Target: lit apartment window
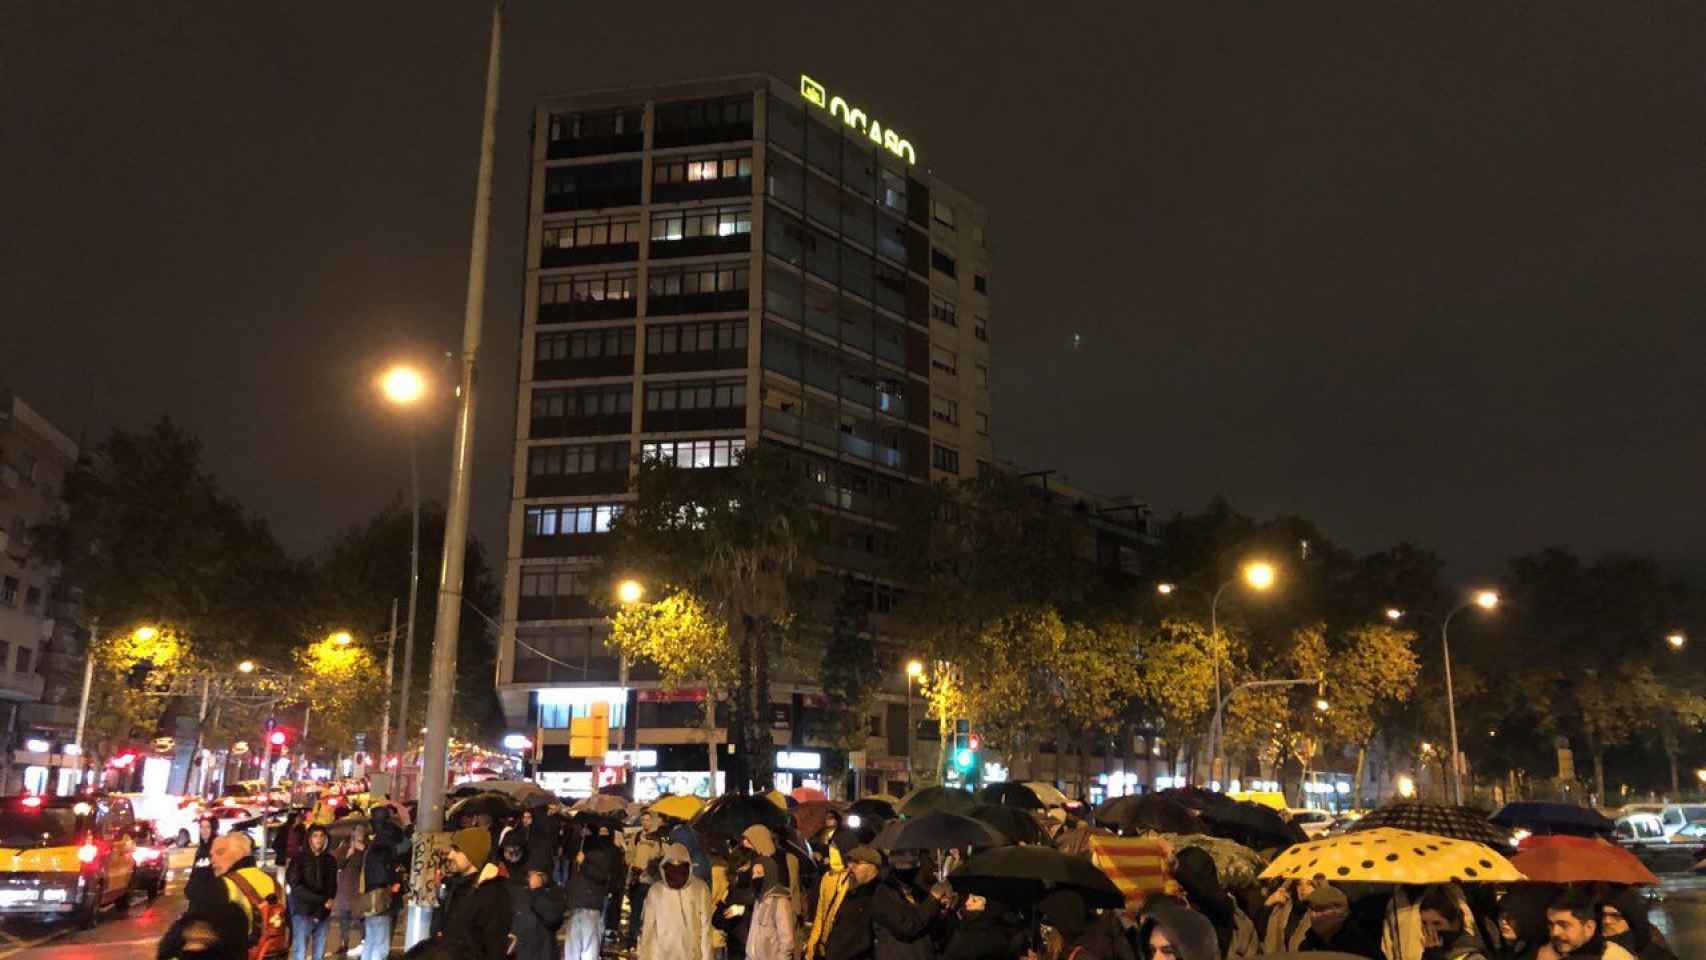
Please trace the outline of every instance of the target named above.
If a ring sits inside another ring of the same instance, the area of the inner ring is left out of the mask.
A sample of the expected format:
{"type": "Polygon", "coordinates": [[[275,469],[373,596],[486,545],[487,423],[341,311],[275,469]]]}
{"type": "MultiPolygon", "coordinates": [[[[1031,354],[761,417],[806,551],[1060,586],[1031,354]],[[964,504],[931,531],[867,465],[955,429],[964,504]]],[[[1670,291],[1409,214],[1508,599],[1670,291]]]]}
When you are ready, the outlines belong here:
{"type": "Polygon", "coordinates": [[[957,401],[940,395],[932,395],[931,412],[933,419],[952,425],[959,422],[957,401]]]}
{"type": "Polygon", "coordinates": [[[636,286],[636,278],[633,272],[589,274],[548,278],[541,281],[540,292],[540,305],[564,303],[616,300],[630,300],[634,298],[636,286]]]}
{"type": "Polygon", "coordinates": [[[702,237],[725,237],[751,233],[751,211],[749,206],[702,209],[653,214],[651,240],[656,241],[669,241],[702,237]]]}
{"type": "Polygon", "coordinates": [[[955,230],[955,220],[953,207],[941,201],[933,201],[932,205],[934,221],[950,230],[955,230]]]}
{"type": "Polygon", "coordinates": [[[562,248],[593,247],[637,243],[639,238],[639,220],[635,218],[615,218],[603,217],[548,224],[543,227],[542,244],[545,249],[562,248]]]}
{"type": "Polygon", "coordinates": [[[952,327],[958,327],[957,314],[957,308],[954,303],[932,292],[930,300],[930,313],[933,321],[952,327]]]}
{"type": "Polygon", "coordinates": [[[975,422],[978,435],[986,436],[989,435],[990,422],[988,413],[978,411],[975,415],[975,422]]]}
{"type": "Polygon", "coordinates": [[[527,536],[564,536],[608,532],[612,522],[622,511],[622,504],[590,504],[580,505],[529,507],[525,514],[525,531],[527,536]]]}
{"type": "Polygon", "coordinates": [[[934,246],[931,251],[931,264],[932,268],[950,277],[956,276],[957,267],[955,259],[934,246]]]}
{"type": "Polygon", "coordinates": [[[937,469],[956,474],[959,472],[959,452],[950,448],[932,444],[932,466],[937,469]]]}
{"type": "Polygon", "coordinates": [[[949,375],[957,375],[957,354],[940,346],[931,346],[931,367],[949,375]]]}
{"type": "Polygon", "coordinates": [[[658,159],[654,161],[654,183],[700,182],[751,177],[751,156],[744,154],[718,154],[658,159]]]}
{"type": "Polygon", "coordinates": [[[740,438],[648,442],[642,446],[642,456],[648,459],[655,459],[683,468],[705,468],[734,466],[744,448],[744,439],[740,438]]]}

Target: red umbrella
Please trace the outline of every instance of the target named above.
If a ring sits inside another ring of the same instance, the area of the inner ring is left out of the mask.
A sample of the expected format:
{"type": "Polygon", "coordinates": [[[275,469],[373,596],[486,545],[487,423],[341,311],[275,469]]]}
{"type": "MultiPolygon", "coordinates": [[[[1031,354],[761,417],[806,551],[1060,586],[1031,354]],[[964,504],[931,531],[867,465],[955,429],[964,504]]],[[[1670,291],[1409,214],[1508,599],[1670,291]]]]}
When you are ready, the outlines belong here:
{"type": "Polygon", "coordinates": [[[1603,840],[1565,835],[1536,835],[1524,839],[1517,853],[1510,858],[1510,863],[1531,881],[1563,884],[1593,882],[1605,882],[1633,885],[1657,885],[1659,881],[1635,856],[1621,847],[1603,840]]]}
{"type": "Polygon", "coordinates": [[[796,801],[802,803],[828,800],[827,795],[820,790],[803,786],[794,788],[789,795],[796,801]]]}

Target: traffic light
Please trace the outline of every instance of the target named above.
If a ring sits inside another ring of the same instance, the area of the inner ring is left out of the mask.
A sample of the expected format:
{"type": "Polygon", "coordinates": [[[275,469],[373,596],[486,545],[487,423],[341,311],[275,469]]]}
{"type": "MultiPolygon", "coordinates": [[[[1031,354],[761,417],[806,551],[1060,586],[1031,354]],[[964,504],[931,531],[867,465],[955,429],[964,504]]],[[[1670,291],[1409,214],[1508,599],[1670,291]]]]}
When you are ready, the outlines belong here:
{"type": "Polygon", "coordinates": [[[288,735],[282,730],[274,730],[268,736],[268,741],[273,747],[278,748],[286,746],[288,742],[288,735]]]}
{"type": "Polygon", "coordinates": [[[977,781],[980,767],[981,738],[971,731],[968,720],[957,720],[955,727],[952,760],[955,769],[968,784],[977,781]]]}

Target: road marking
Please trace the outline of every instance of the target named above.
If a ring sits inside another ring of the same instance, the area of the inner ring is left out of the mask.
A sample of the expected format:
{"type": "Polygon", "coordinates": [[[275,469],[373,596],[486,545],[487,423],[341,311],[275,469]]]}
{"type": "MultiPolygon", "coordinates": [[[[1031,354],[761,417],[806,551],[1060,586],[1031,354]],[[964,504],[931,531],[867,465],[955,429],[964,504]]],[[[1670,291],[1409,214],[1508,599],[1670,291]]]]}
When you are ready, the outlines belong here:
{"type": "Polygon", "coordinates": [[[75,928],[67,927],[52,931],[40,938],[32,941],[25,941],[21,938],[12,937],[12,939],[20,945],[0,951],[0,960],[15,955],[24,951],[38,948],[73,933],[75,928]]]}

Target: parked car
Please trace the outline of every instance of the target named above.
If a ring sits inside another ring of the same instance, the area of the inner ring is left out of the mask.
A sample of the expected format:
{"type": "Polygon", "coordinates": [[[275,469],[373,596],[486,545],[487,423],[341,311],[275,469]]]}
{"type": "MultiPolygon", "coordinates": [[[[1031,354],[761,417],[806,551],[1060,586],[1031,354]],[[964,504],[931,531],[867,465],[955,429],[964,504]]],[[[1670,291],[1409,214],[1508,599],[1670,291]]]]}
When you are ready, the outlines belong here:
{"type": "Polygon", "coordinates": [[[189,846],[197,835],[197,823],[202,815],[202,802],[198,797],[163,794],[119,793],[130,801],[136,818],[153,824],[163,842],[174,843],[179,846],[189,846]]]}
{"type": "Polygon", "coordinates": [[[1675,873],[1689,870],[1706,855],[1706,823],[1686,824],[1669,836],[1665,835],[1663,822],[1657,813],[1632,813],[1616,818],[1614,832],[1617,842],[1631,852],[1654,873],[1675,873]]]}
{"type": "Polygon", "coordinates": [[[134,865],[130,885],[131,891],[142,893],[147,900],[153,901],[165,892],[169,870],[166,854],[168,844],[148,822],[139,822],[133,829],[134,848],[132,854],[134,865]]]}
{"type": "Polygon", "coordinates": [[[1310,809],[1293,809],[1288,811],[1288,820],[1302,830],[1307,837],[1314,839],[1325,835],[1333,826],[1335,819],[1334,815],[1325,811],[1310,809]]]}
{"type": "Polygon", "coordinates": [[[1706,820],[1706,804],[1666,804],[1659,814],[1666,837],[1675,834],[1690,823],[1706,820]]]}

